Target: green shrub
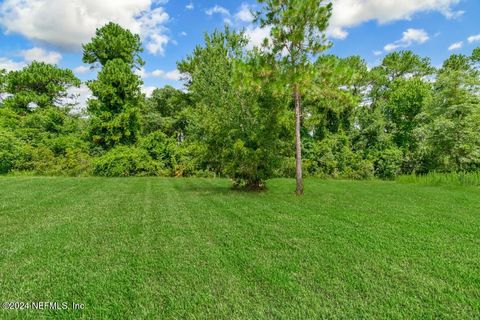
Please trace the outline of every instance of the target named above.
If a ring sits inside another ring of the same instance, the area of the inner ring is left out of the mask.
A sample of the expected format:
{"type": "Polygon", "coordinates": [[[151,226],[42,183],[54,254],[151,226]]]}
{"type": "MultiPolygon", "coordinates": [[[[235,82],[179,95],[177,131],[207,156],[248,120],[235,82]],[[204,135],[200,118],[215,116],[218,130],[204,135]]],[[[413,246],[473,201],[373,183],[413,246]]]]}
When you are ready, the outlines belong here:
{"type": "Polygon", "coordinates": [[[18,161],[24,156],[23,147],[23,143],[15,137],[12,133],[5,130],[0,130],[0,174],[4,174],[9,172],[14,169],[18,161]]]}
{"type": "Polygon", "coordinates": [[[403,155],[402,151],[393,147],[388,149],[379,151],[376,154],[373,161],[375,168],[375,175],[380,178],[385,179],[393,179],[401,173],[402,162],[403,160],[403,155]]]}
{"type": "Polygon", "coordinates": [[[317,177],[343,178],[352,179],[371,179],[374,175],[374,167],[372,162],[368,160],[364,160],[361,154],[353,151],[348,137],[342,133],[328,135],[320,141],[311,141],[305,145],[306,149],[304,160],[304,171],[309,175],[317,177]]]}
{"type": "Polygon", "coordinates": [[[153,176],[162,174],[162,169],[158,161],[154,161],[147,151],[140,148],[123,146],[119,146],[109,151],[102,156],[96,159],[94,162],[93,174],[98,176],[111,177],[143,176],[153,176]]]}
{"type": "Polygon", "coordinates": [[[357,159],[357,162],[356,162],[350,167],[342,173],[342,177],[350,179],[359,180],[365,180],[372,179],[374,176],[374,166],[372,162],[368,160],[357,159]]]}
{"type": "Polygon", "coordinates": [[[93,168],[92,158],[85,152],[81,150],[77,149],[72,149],[68,148],[64,156],[58,158],[59,163],[61,168],[61,172],[63,175],[74,176],[81,176],[90,175],[93,168]]]}

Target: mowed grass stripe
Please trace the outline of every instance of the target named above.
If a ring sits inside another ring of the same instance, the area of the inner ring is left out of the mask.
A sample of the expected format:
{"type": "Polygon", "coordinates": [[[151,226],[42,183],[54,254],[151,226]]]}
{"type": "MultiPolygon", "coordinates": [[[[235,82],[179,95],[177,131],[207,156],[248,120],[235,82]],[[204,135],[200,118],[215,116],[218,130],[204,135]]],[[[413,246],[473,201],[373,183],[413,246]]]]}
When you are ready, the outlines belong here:
{"type": "Polygon", "coordinates": [[[3,312],[6,318],[22,317],[35,319],[54,316],[66,319],[74,317],[94,318],[189,319],[395,318],[474,318],[480,315],[480,230],[479,189],[468,187],[433,187],[380,182],[362,182],[307,180],[307,194],[300,199],[291,194],[292,180],[270,180],[268,192],[258,194],[231,191],[227,180],[138,178],[116,179],[20,178],[21,188],[11,183],[11,178],[0,178],[2,206],[1,244],[3,257],[0,264],[2,300],[21,300],[74,301],[87,304],[85,311],[3,312]],[[45,195],[42,201],[32,204],[37,195],[45,195]],[[41,217],[24,227],[24,220],[41,217]],[[8,194],[12,189],[19,194],[13,198],[8,194]]]}

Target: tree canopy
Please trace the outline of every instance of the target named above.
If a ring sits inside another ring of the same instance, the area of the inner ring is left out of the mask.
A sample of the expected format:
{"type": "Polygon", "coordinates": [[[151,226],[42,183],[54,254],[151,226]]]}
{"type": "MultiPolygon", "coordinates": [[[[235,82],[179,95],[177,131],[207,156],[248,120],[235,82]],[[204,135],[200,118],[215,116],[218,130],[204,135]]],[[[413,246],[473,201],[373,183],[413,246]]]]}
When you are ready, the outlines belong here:
{"type": "Polygon", "coordinates": [[[135,143],[140,129],[139,113],[143,103],[143,96],[140,88],[143,83],[139,76],[134,73],[133,68],[144,64],[139,55],[142,51],[139,35],[134,35],[129,31],[112,22],[97,30],[95,36],[90,43],[84,45],[84,62],[93,63],[99,62],[102,67],[96,80],[88,82],[88,86],[92,92],[95,98],[88,101],[88,112],[91,116],[89,137],[94,144],[104,149],[109,149],[119,145],[130,145],[135,143]]]}
{"type": "Polygon", "coordinates": [[[3,86],[3,91],[10,95],[4,101],[4,105],[20,112],[27,112],[31,111],[33,107],[43,108],[56,105],[61,105],[69,95],[68,89],[72,87],[79,87],[80,81],[70,69],[61,69],[53,65],[34,61],[22,70],[9,72],[7,75],[2,77],[3,86]]]}
{"type": "Polygon", "coordinates": [[[297,178],[297,195],[303,192],[302,176],[360,179],[394,179],[399,175],[435,172],[477,172],[480,168],[480,48],[474,49],[470,55],[453,54],[438,68],[433,67],[429,59],[407,50],[389,53],[377,66],[371,67],[359,56],[341,57],[323,52],[331,46],[324,34],[331,12],[329,1],[264,0],[262,10],[256,15],[259,25],[272,30],[269,38],[261,48],[251,48],[245,35],[228,27],[205,35],[204,42],[196,46],[192,53],[177,63],[185,85],[182,89],[167,86],[155,89],[147,98],[141,91],[143,81],[134,71],[143,66],[141,38],[113,22],[99,28],[90,42],[84,45],[83,61],[98,69],[96,79],[85,82],[93,94],[83,113],[71,107],[71,89],[82,84],[71,70],[36,61],[17,71],[0,71],[0,174],[20,171],[49,175],[150,176],[173,176],[230,177],[235,187],[257,190],[264,189],[268,179],[279,177],[297,178]]]}
{"type": "Polygon", "coordinates": [[[133,34],[128,30],[115,23],[111,22],[101,28],[97,29],[95,35],[89,43],[83,45],[83,62],[92,65],[98,63],[102,66],[105,66],[107,62],[117,59],[121,60],[132,67],[139,67],[145,64],[140,55],[143,50],[139,35],[133,34]]]}

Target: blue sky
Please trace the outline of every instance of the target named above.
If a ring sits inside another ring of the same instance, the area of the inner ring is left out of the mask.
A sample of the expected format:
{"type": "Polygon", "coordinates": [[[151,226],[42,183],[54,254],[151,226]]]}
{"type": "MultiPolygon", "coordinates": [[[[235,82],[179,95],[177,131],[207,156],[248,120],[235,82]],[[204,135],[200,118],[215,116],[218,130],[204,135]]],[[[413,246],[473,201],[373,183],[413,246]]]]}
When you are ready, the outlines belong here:
{"type": "MultiPolygon", "coordinates": [[[[88,41],[95,29],[111,19],[141,34],[146,50],[143,55],[146,62],[145,69],[138,73],[144,78],[146,92],[166,84],[181,87],[176,69],[176,63],[190,53],[196,45],[202,43],[204,33],[222,27],[226,22],[235,28],[245,28],[253,45],[259,42],[268,31],[260,29],[252,23],[248,11],[256,6],[256,1],[177,0],[0,0],[0,67],[12,70],[20,68],[33,60],[41,60],[73,69],[82,81],[96,77],[81,61],[81,43],[88,41]]],[[[409,49],[421,55],[430,57],[433,64],[437,66],[452,53],[470,53],[476,46],[480,46],[480,0],[334,0],[334,12],[328,34],[334,45],[328,52],[341,56],[360,55],[371,65],[378,64],[384,55],[395,50],[409,49]]]]}

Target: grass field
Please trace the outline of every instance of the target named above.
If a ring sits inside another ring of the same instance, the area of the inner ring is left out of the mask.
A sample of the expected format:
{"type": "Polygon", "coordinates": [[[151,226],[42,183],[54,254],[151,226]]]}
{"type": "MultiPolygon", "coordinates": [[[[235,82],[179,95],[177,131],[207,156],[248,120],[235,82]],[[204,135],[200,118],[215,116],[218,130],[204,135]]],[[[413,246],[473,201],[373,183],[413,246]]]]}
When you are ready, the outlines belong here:
{"type": "Polygon", "coordinates": [[[0,184],[0,301],[84,303],[84,310],[0,310],[0,318],[42,318],[129,319],[305,319],[331,318],[352,319],[480,319],[480,187],[430,186],[389,182],[361,182],[306,180],[306,196],[297,199],[292,193],[294,182],[287,180],[269,181],[269,191],[259,194],[230,191],[228,180],[136,178],[127,179],[2,177],[0,184]]]}

